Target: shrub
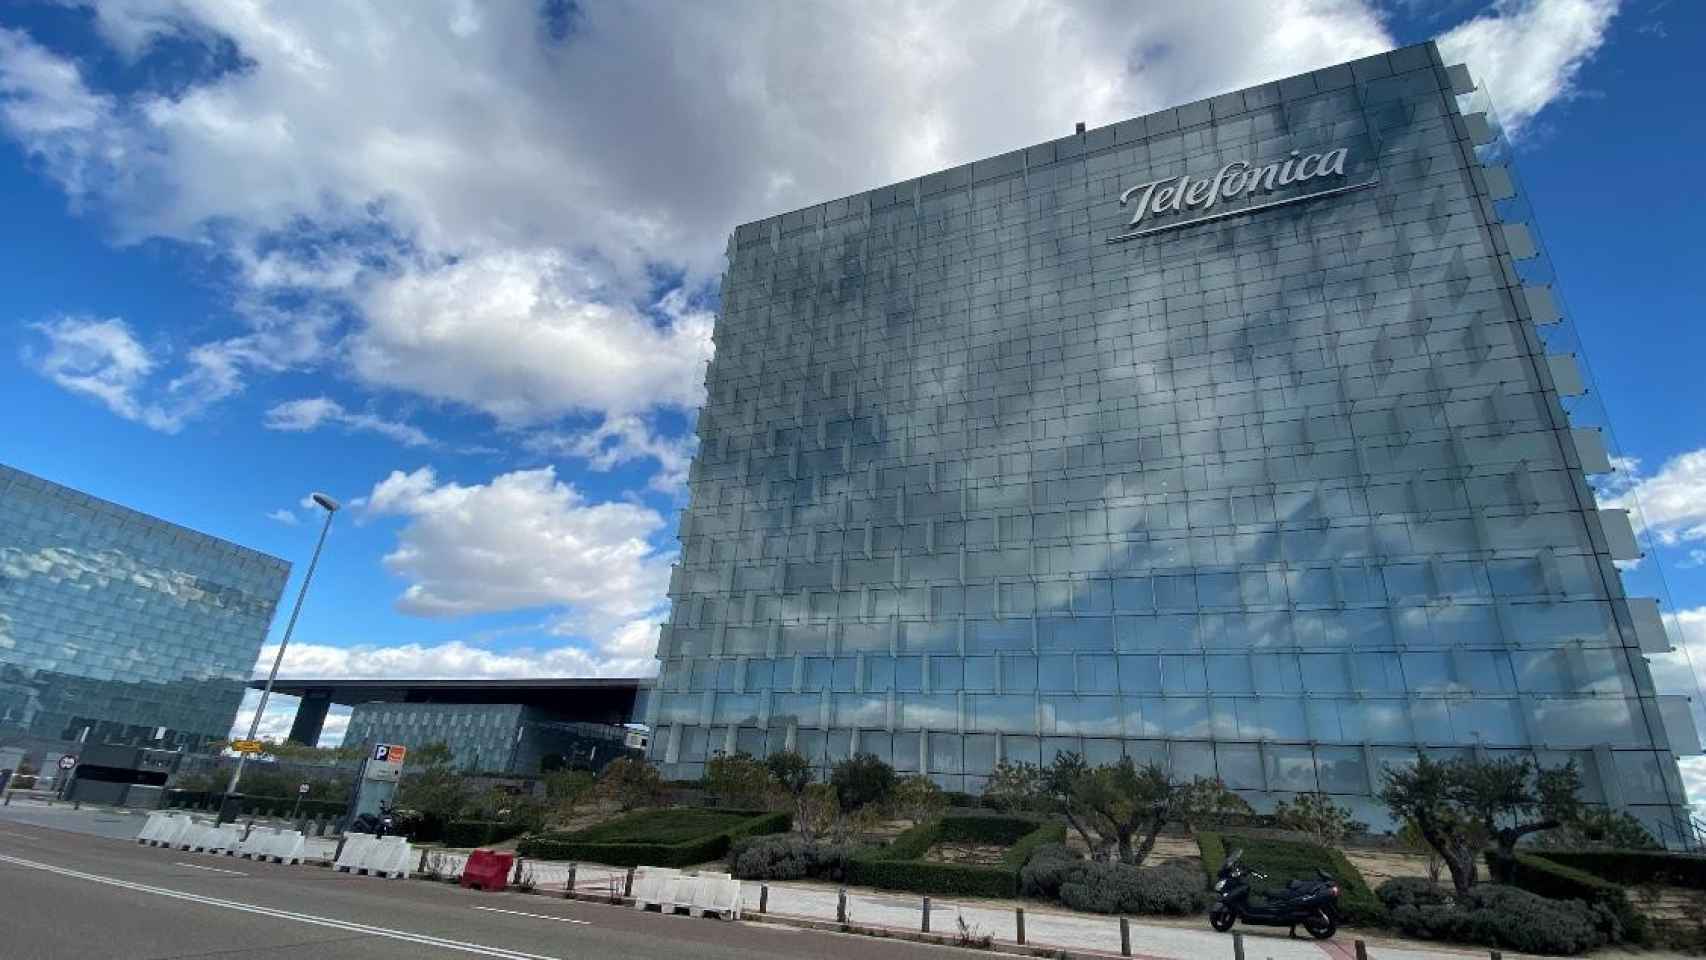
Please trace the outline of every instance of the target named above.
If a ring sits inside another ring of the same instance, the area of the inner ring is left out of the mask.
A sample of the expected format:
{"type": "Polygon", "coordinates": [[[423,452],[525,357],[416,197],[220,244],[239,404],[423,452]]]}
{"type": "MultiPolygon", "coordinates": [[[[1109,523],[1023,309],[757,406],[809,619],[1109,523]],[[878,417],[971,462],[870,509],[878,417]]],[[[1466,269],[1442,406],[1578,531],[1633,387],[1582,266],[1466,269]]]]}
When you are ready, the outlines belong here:
{"type": "MultiPolygon", "coordinates": [[[[1560,900],[1580,900],[1603,909],[1616,920],[1616,929],[1610,932],[1610,942],[1643,942],[1648,929],[1645,918],[1635,910],[1622,887],[1577,869],[1528,854],[1517,854],[1507,865],[1507,881],[1509,885],[1540,896],[1560,900]]],[[[1497,856],[1497,852],[1488,852],[1489,863],[1497,856]]]]}
{"type": "Polygon", "coordinates": [[[1004,867],[934,862],[914,859],[902,860],[853,859],[848,865],[846,882],[885,889],[910,891],[928,894],[1001,898],[1011,898],[1017,891],[1017,873],[1004,867]]]}
{"type": "Polygon", "coordinates": [[[1059,823],[1043,823],[1011,844],[1002,858],[1002,864],[1016,871],[1022,869],[1030,860],[1034,851],[1048,845],[1062,845],[1066,836],[1066,825],[1059,823]]]}
{"type": "Polygon", "coordinates": [[[897,781],[890,805],[895,813],[918,823],[941,815],[948,805],[945,793],[927,776],[918,774],[902,777],[897,781]]]}
{"type": "Polygon", "coordinates": [[[811,841],[797,836],[748,837],[731,845],[727,860],[730,871],[737,879],[764,880],[793,880],[807,878],[838,882],[845,882],[848,863],[854,853],[851,847],[811,841]]]}
{"type": "Polygon", "coordinates": [[[1448,903],[1452,898],[1450,891],[1429,880],[1416,877],[1400,877],[1387,880],[1378,887],[1375,892],[1382,905],[1389,911],[1402,907],[1423,907],[1448,903]]]}
{"type": "Polygon", "coordinates": [[[1652,884],[1706,889],[1706,858],[1698,855],[1644,850],[1583,850],[1571,851],[1547,849],[1535,852],[1533,856],[1582,871],[1604,880],[1629,886],[1652,884]]]}
{"type": "Polygon", "coordinates": [[[1196,870],[1176,865],[1140,868],[1118,863],[1087,862],[1080,864],[1075,873],[1060,884],[1059,896],[1062,903],[1074,909],[1100,913],[1127,913],[1184,915],[1196,913],[1206,905],[1207,898],[1200,875],[1196,870]]]}
{"type": "Polygon", "coordinates": [[[1196,836],[1201,854],[1203,870],[1212,884],[1228,852],[1237,849],[1244,850],[1244,863],[1270,876],[1267,880],[1252,879],[1252,887],[1257,894],[1280,889],[1291,879],[1314,879],[1316,869],[1323,869],[1337,880],[1341,888],[1340,913],[1346,923],[1352,925],[1377,925],[1384,921],[1384,909],[1359,872],[1339,850],[1319,847],[1310,843],[1218,834],[1208,831],[1197,831],[1196,836]]]}
{"type": "Polygon", "coordinates": [[[1427,939],[1479,944],[1534,953],[1574,955],[1610,942],[1616,919],[1602,906],[1591,906],[1578,900],[1551,900],[1508,885],[1485,884],[1474,887],[1458,901],[1421,905],[1404,904],[1391,910],[1392,923],[1406,934],[1427,939]]]}
{"type": "Polygon", "coordinates": [[[724,858],[733,842],[746,837],[785,832],[790,828],[790,816],[784,813],[678,810],[657,810],[625,817],[582,831],[526,838],[517,846],[520,855],[538,859],[587,861],[617,866],[688,866],[724,858]],[[681,838],[685,825],[698,822],[701,833],[681,838]],[[715,815],[719,829],[702,815],[715,815]]]}
{"type": "Polygon", "coordinates": [[[453,821],[446,825],[443,832],[445,846],[474,848],[503,842],[523,832],[521,825],[499,821],[475,820],[453,821]]]}
{"type": "Polygon", "coordinates": [[[768,805],[776,786],[764,764],[743,751],[730,755],[718,755],[706,763],[704,780],[706,788],[722,802],[734,806],[757,807],[768,805]]]}
{"type": "Polygon", "coordinates": [[[841,810],[850,811],[874,805],[886,804],[895,792],[896,780],[895,769],[872,753],[859,753],[834,765],[830,781],[834,788],[841,810]]]}
{"type": "Polygon", "coordinates": [[[655,802],[662,791],[662,780],[656,768],[642,759],[621,757],[608,764],[600,774],[595,788],[600,794],[613,800],[625,811],[655,802]]]}
{"type": "Polygon", "coordinates": [[[996,814],[956,813],[941,818],[938,840],[943,841],[1007,846],[1015,843],[1037,830],[1045,822],[1039,818],[1008,816],[996,814]]]}
{"type": "Polygon", "coordinates": [[[1087,862],[1063,843],[1056,842],[1042,845],[1036,848],[1020,872],[1020,891],[1023,896],[1058,900],[1062,884],[1078,875],[1087,862]]]}

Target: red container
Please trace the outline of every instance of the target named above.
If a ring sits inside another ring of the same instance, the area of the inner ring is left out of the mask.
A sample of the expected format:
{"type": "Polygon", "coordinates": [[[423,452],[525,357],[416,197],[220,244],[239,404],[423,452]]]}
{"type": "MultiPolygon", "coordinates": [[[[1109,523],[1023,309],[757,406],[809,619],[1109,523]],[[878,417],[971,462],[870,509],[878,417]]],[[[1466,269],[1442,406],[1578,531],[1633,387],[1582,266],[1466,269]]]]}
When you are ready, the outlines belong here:
{"type": "Polygon", "coordinates": [[[501,892],[505,890],[514,865],[514,854],[481,849],[472,852],[464,868],[460,881],[461,887],[476,887],[488,892],[501,892]]]}

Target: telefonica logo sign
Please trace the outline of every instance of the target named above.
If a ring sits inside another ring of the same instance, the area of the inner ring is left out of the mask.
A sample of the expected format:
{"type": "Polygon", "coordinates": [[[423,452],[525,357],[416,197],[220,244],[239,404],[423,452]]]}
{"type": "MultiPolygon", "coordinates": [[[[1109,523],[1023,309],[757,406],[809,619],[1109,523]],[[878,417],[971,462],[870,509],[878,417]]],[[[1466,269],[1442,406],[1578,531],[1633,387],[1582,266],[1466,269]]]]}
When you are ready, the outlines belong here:
{"type": "Polygon", "coordinates": [[[1135,185],[1120,194],[1120,205],[1136,205],[1126,233],[1108,238],[1111,243],[1169,230],[1371,186],[1378,182],[1377,178],[1347,186],[1342,185],[1272,201],[1228,209],[1215,214],[1174,221],[1139,229],[1151,215],[1212,210],[1218,203],[1308,181],[1344,177],[1348,148],[1338,148],[1323,154],[1305,154],[1293,150],[1287,159],[1260,166],[1241,160],[1226,163],[1211,179],[1194,179],[1188,175],[1158,179],[1135,185]]]}

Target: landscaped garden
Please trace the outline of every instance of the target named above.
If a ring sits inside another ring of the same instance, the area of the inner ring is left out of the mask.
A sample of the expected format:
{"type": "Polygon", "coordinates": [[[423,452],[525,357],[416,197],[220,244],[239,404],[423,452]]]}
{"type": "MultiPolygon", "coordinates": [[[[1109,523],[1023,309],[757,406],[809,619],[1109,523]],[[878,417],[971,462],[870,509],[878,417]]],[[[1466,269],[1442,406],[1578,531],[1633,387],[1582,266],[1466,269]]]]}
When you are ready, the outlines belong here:
{"type": "Polygon", "coordinates": [[[1706,943],[1706,858],[1661,851],[1634,819],[1579,803],[1580,778],[1573,766],[1542,769],[1527,761],[1427,760],[1386,771],[1382,798],[1403,828],[1396,836],[1373,836],[1327,795],[1303,794],[1260,815],[1216,779],[1176,780],[1162,767],[1129,761],[1095,767],[1068,753],[1047,766],[1001,763],[982,798],[947,795],[925,776],[901,776],[875,756],[859,755],[836,764],[825,778],[801,755],[784,751],[761,760],[741,754],[712,759],[702,784],[663,784],[652,767],[638,760],[617,761],[601,775],[556,776],[542,805],[512,805],[531,820],[524,826],[501,804],[493,821],[451,821],[449,834],[500,836],[526,829],[517,849],[524,857],[616,865],[726,868],[740,879],[771,881],[812,880],[945,897],[1024,898],[1102,914],[1200,916],[1214,900],[1210,888],[1220,865],[1234,849],[1263,874],[1254,887],[1261,894],[1325,870],[1338,883],[1340,920],[1348,926],[1418,939],[1553,954],[1577,954],[1607,945],[1660,945],[1698,950],[1706,943]]]}

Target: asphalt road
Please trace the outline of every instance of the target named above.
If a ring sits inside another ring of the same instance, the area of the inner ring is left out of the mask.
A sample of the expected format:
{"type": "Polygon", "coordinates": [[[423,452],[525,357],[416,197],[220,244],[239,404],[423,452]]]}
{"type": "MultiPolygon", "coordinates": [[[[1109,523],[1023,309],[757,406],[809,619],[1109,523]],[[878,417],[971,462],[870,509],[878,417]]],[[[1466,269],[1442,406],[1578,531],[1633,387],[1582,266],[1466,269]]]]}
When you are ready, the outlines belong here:
{"type": "Polygon", "coordinates": [[[834,960],[941,959],[962,954],[948,948],[718,920],[672,917],[620,907],[567,901],[541,895],[477,893],[443,884],[353,876],[314,866],[284,866],[143,847],[131,842],[10,821],[0,823],[0,955],[11,960],[140,960],[310,957],[327,960],[426,960],[472,956],[519,960],[666,958],[724,960],[812,957],[834,960]]]}

